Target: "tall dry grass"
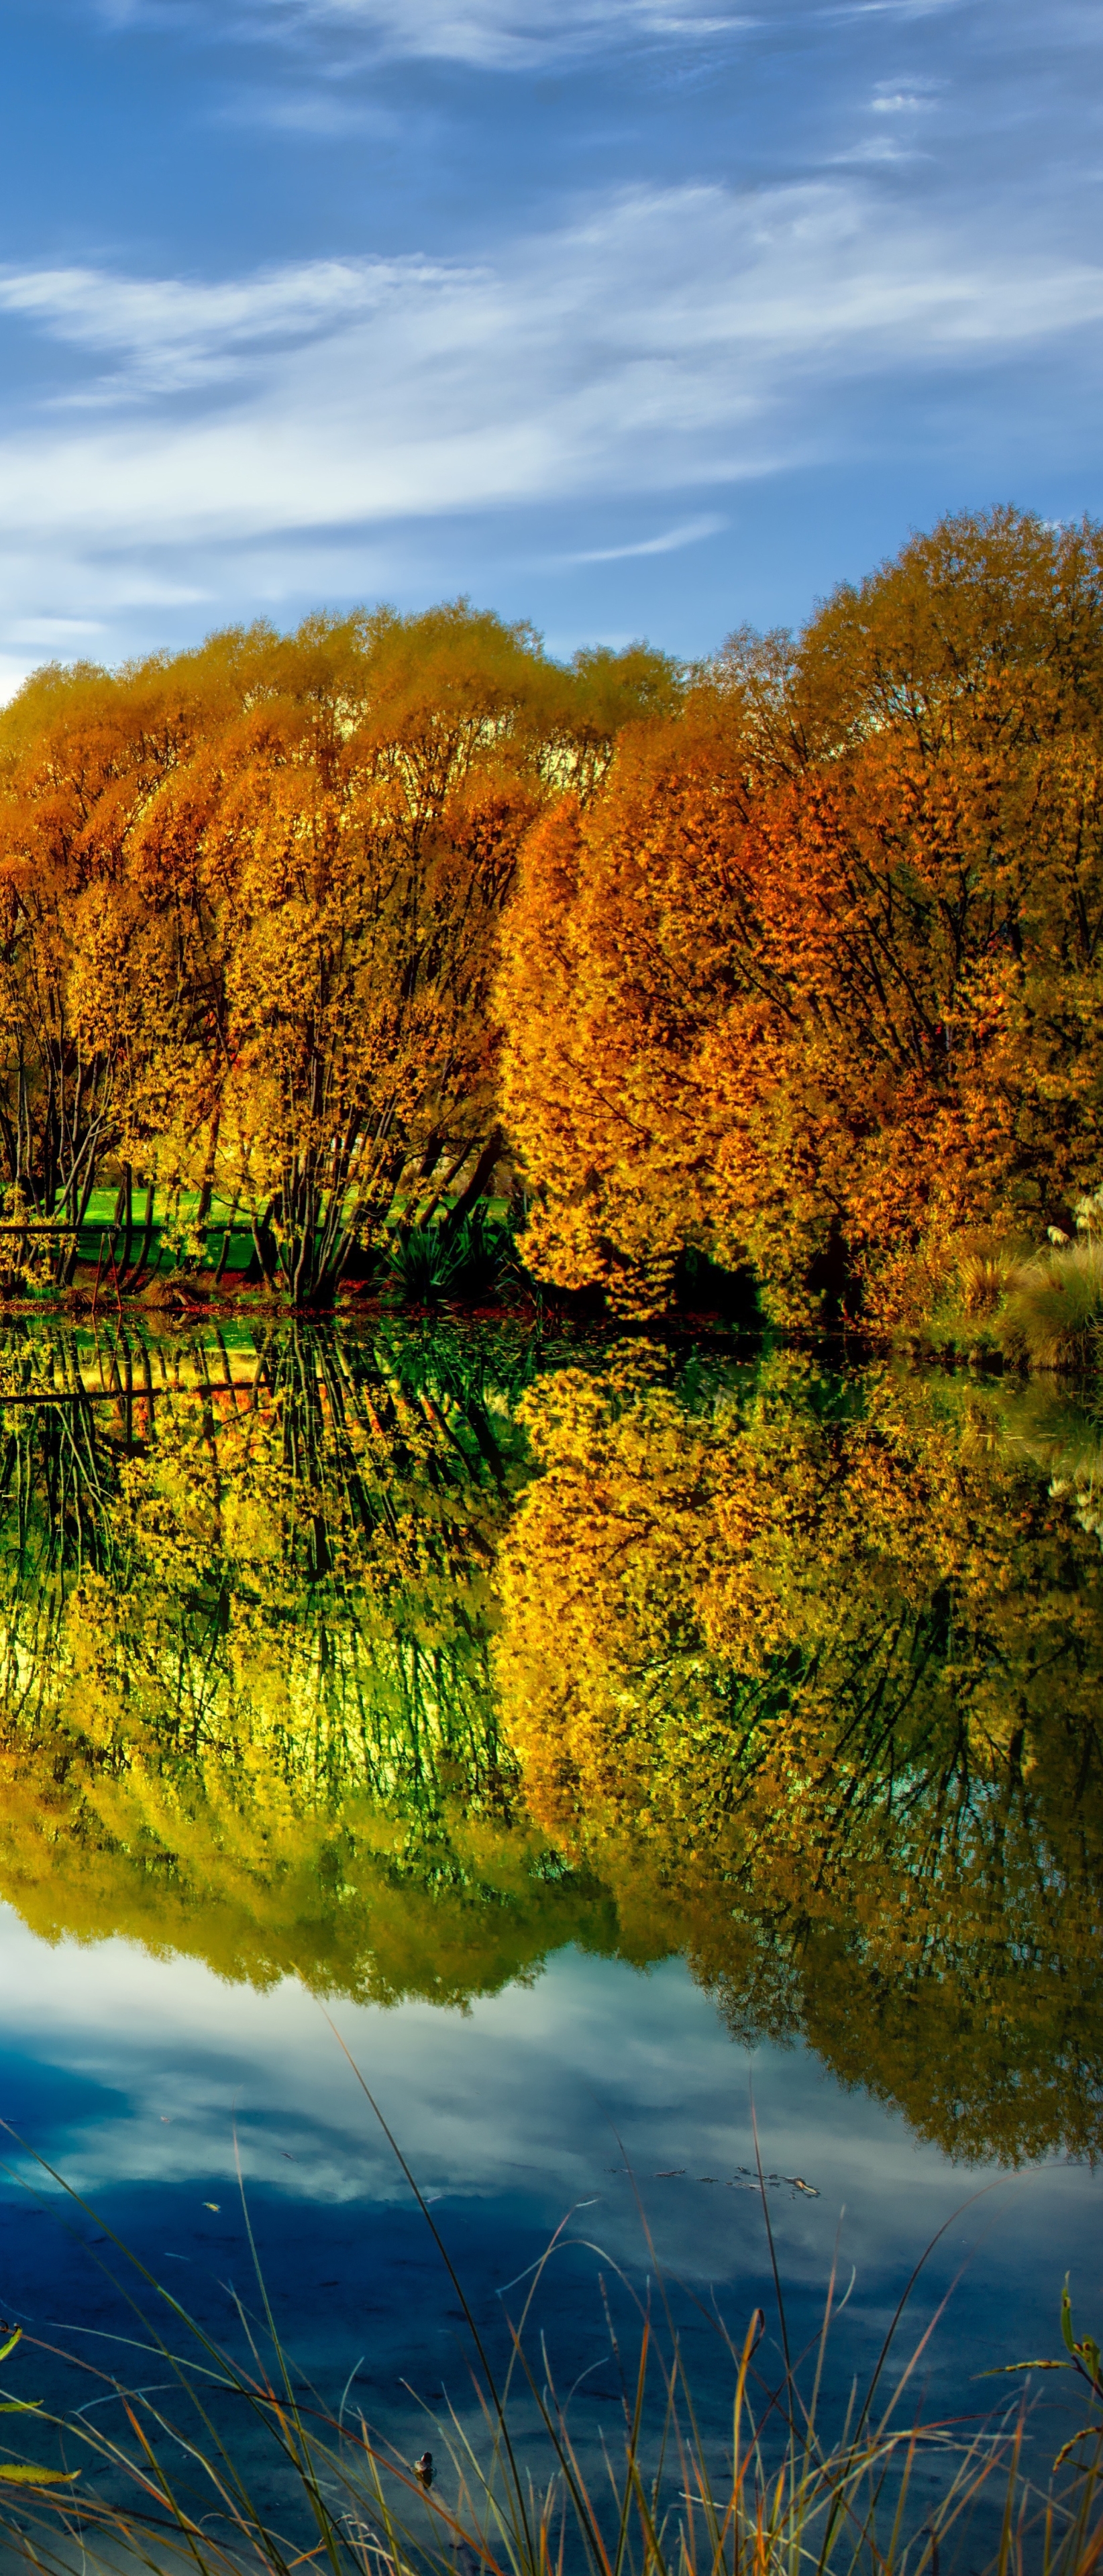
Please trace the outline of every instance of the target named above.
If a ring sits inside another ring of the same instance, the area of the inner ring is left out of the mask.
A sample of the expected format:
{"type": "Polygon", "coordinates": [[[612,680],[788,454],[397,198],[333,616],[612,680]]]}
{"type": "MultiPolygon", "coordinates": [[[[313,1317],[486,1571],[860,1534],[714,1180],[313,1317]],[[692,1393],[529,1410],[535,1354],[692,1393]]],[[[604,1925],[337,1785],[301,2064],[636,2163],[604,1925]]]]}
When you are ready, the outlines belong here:
{"type": "MultiPolygon", "coordinates": [[[[630,2360],[605,2306],[623,2397],[618,2435],[595,2442],[574,2401],[557,2389],[534,2327],[541,2284],[571,2222],[565,2221],[537,2266],[497,2370],[429,2208],[395,2148],[465,2315],[475,2405],[427,2416],[434,2450],[410,2461],[348,2405],[349,2387],[335,2406],[303,2381],[277,2329],[254,2248],[256,2305],[236,2309],[246,2360],[208,2333],[108,2228],[135,2324],[119,2368],[119,2337],[105,2336],[102,2358],[71,2360],[95,2391],[91,2407],[28,2415],[26,2395],[7,2397],[36,2444],[0,2466],[0,2537],[9,2557],[57,2576],[127,2576],[141,2568],[175,2576],[295,2576],[309,2567],[336,2576],[756,2576],[947,2576],[1090,2576],[1103,2557],[1102,2425],[1090,2424],[1061,2453],[1062,2483],[1039,2491],[1025,2463],[1030,2386],[978,2426],[923,2419],[919,2383],[946,2301],[903,2356],[911,2299],[926,2253],[905,2287],[865,2390],[853,2389],[840,2426],[823,2430],[830,2347],[842,2305],[832,2271],[819,2330],[808,2349],[794,2351],[761,2168],[762,2203],[776,2296],[780,2359],[774,2368],[761,2308],[735,2340],[715,2312],[714,2368],[727,2378],[729,2432],[722,2441],[704,2429],[667,2286],[648,2239],[655,2288],[637,2307],[630,2360]]],[[[1074,2341],[1065,2301],[1066,2362],[1102,2401],[1097,2347],[1074,2341]]],[[[33,2372],[34,2338],[22,2342],[33,2372]]]]}

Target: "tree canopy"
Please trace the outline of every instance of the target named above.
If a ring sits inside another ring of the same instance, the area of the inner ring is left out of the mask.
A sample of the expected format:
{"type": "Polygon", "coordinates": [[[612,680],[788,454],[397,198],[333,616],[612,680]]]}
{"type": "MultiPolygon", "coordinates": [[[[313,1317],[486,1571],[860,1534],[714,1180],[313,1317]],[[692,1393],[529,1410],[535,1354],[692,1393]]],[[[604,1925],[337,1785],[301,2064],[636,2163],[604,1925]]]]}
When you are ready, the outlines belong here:
{"type": "Polygon", "coordinates": [[[676,702],[674,666],[649,650],[581,655],[570,670],[549,661],[534,633],[457,603],[405,619],[386,609],[340,621],[313,618],[289,639],[262,628],[216,636],[201,650],[111,674],[80,666],[36,674],[0,719],[0,1161],[11,1207],[80,1226],[99,1167],[108,1159],[155,1182],[198,1187],[202,1213],[213,1190],[249,1218],[261,1271],[300,1304],[330,1293],[401,1194],[407,1212],[472,1160],[484,1181],[497,1158],[496,1037],[490,1002],[497,932],[523,837],[553,792],[595,793],[626,716],[676,702]]]}
{"type": "Polygon", "coordinates": [[[828,599],[800,637],[737,635],[668,719],[626,729],[604,789],[586,805],[569,793],[531,829],[507,921],[498,1003],[507,1029],[503,1110],[534,1189],[533,1260],[563,1285],[599,1282],[628,1310],[662,1305],[679,1250],[694,1242],[729,1265],[751,1259],[775,1314],[796,1321],[838,1303],[881,1319],[905,1314],[947,1239],[968,1226],[1042,1233],[1100,1173],[1103,891],[1103,530],[1052,527],[1009,509],[948,520],[865,581],[828,599]]]}

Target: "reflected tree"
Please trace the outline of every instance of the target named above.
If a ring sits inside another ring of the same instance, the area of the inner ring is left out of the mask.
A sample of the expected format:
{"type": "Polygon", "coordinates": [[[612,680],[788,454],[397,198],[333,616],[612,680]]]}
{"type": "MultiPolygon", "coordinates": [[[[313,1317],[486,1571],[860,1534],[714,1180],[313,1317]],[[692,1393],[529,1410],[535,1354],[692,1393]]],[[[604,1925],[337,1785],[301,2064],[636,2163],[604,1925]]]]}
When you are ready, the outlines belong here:
{"type": "Polygon", "coordinates": [[[683,1947],[742,2039],[804,2033],[841,2076],[899,2100],[916,2126],[954,2153],[1022,2159],[1057,2145],[1094,2154],[1103,2139],[1103,2026],[1098,1983],[1103,1835],[1099,1729],[1103,1572],[1097,1537],[1002,1428],[994,1400],[881,1372],[834,1380],[790,1355],[747,1377],[671,1385],[656,1357],[628,1348],[602,1377],[575,1368],[544,1379],[521,1406],[543,1474],[524,1495],[502,1556],[503,1629],[498,1651],[505,1714],[534,1816],[616,1892],[624,1945],[683,1947]]]}
{"type": "Polygon", "coordinates": [[[370,1338],[279,1328],[242,1339],[102,1340],[47,1327],[7,1341],[2,1645],[5,1661],[3,1876],[6,1891],[39,1930],[120,1931],[199,1952],[224,1971],[264,1979],[292,1969],[312,1982],[385,1998],[412,1990],[451,2000],[529,1969],[552,1943],[591,1932],[610,1910],[518,1811],[516,1769],[500,1738],[490,1666],[495,1542],[524,1470],[510,1377],[527,1363],[444,1334],[416,1343],[382,1329],[370,1338]]]}
{"type": "Polygon", "coordinates": [[[642,1342],[556,1354],[498,1332],[300,1327],[288,1320],[160,1338],[153,1320],[107,1337],[57,1322],[13,1324],[0,1354],[1,1890],[44,1935],[123,1933],[262,1983],[293,1971],[318,1990],[456,2002],[524,1975],[569,1939],[642,1962],[681,1950],[741,2041],[804,2035],[837,2074],[900,2104],[917,2129],[963,2157],[1098,2152],[1103,2124],[1101,1685],[1103,1645],[1099,1429],[1065,1400],[882,1369],[832,1375],[794,1353],[751,1364],[677,1359],[642,1342]]]}

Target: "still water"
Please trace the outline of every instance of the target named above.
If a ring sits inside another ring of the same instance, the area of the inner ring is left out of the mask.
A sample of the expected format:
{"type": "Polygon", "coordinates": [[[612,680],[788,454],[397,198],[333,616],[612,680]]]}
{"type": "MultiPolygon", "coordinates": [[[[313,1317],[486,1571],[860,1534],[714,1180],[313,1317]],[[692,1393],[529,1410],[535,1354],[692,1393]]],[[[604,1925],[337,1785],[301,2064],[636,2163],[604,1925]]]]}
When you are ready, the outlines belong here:
{"type": "MultiPolygon", "coordinates": [[[[1103,1671],[1103,1429],[1075,1396],[775,1354],[758,1358],[371,1323],[327,1333],[261,1323],[159,1336],[154,1322],[102,1334],[45,1321],[10,1327],[1,1350],[0,2112],[11,2126],[0,2208],[0,2310],[36,2337],[38,2388],[75,2402],[52,2346],[101,2352],[127,2321],[102,2252],[113,2230],[219,2334],[253,2279],[242,2186],[276,2319],[302,2368],[411,2452],[427,2439],[422,2405],[467,2404],[469,2349],[453,2286],[355,2070],[399,2141],[491,2342],[551,2231],[574,2212],[539,2297],[549,2366],[594,2423],[617,2402],[599,2275],[623,2302],[662,2269],[708,2398],[713,2300],[738,2336],[759,2302],[778,2336],[752,2120],[794,2337],[812,2331],[833,2260],[850,2295],[829,2364],[837,2394],[869,2364],[923,2247],[908,2350],[946,2299],[907,2404],[972,2422],[995,2402],[984,2369],[1053,2349],[1066,2270],[1085,2326],[1103,2319],[1100,1675],[1103,1671]]],[[[1047,2390],[1039,2456],[1069,2431],[1047,2390]]]]}

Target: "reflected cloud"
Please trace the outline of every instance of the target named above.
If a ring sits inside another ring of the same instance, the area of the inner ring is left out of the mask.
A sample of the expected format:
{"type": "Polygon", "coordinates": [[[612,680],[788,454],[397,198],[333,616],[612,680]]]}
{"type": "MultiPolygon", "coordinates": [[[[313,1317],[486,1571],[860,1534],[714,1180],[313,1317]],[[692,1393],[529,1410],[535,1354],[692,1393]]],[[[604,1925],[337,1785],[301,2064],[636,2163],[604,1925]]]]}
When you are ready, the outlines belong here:
{"type": "MultiPolygon", "coordinates": [[[[566,1954],[552,1961],[536,1986],[515,1986],[461,2015],[411,2003],[392,2011],[338,2004],[333,2019],[424,2188],[456,2206],[469,2198],[525,2193],[555,2222],[575,2202],[597,2195],[587,2226],[629,2263],[642,2253],[634,2176],[669,2262],[702,2280],[726,2270],[756,2226],[749,2062],[734,2051],[713,2009],[677,1961],[644,1975],[625,1964],[566,1954]]],[[[77,2079],[77,2094],[30,2136],[89,2198],[110,2185],[235,2187],[237,2155],[246,2186],[274,2188],[288,2202],[409,2201],[408,2187],[324,2015],[293,1979],[264,1994],[227,1987],[193,1962],[155,1959],[118,1939],[95,1947],[41,1944],[0,1908],[0,2057],[8,2114],[33,2101],[35,2061],[77,2079]],[[92,2119],[81,2117],[80,2087],[87,2087],[92,2119]]],[[[918,2235],[965,2195],[937,2149],[918,2146],[899,2116],[826,2080],[809,2052],[765,2047],[754,2056],[754,2089],[766,2168],[780,2177],[770,2199],[794,2271],[825,2272],[842,2203],[860,2207],[864,2260],[889,2259],[905,2203],[908,2227],[918,2235]],[[786,2174],[813,2181],[819,2199],[797,2193],[786,2174]]]]}

